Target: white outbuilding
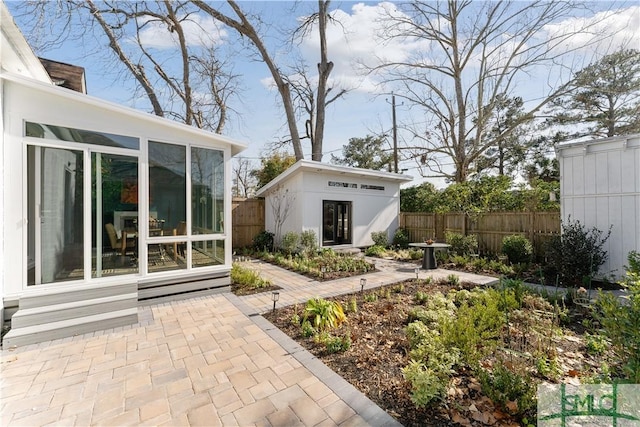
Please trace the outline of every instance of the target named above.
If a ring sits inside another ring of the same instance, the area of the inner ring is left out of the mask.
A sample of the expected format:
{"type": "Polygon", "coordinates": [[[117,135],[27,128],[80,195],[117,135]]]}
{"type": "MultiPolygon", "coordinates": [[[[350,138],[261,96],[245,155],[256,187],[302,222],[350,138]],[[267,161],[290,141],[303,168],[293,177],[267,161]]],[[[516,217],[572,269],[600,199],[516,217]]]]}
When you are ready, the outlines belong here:
{"type": "Polygon", "coordinates": [[[2,164],[0,178],[0,320],[10,323],[11,329],[3,338],[3,346],[20,345],[120,326],[138,322],[138,305],[150,300],[171,299],[229,290],[232,259],[231,220],[231,157],[245,148],[242,144],[219,135],[91,97],[85,93],[83,68],[37,58],[13,21],[4,3],[0,1],[0,112],[0,160],[2,164]]]}
{"type": "Polygon", "coordinates": [[[364,247],[373,244],[371,232],[386,232],[390,240],[397,228],[400,208],[400,185],[413,179],[407,175],[326,164],[314,161],[300,160],[269,183],[257,191],[256,196],[265,198],[265,229],[276,234],[276,239],[288,232],[313,231],[318,238],[318,246],[323,247],[343,248],[364,247]]]}
{"type": "Polygon", "coordinates": [[[608,252],[608,262],[601,267],[599,274],[608,277],[612,275],[618,278],[624,275],[628,255],[630,251],[640,251],[640,134],[635,134],[601,139],[568,141],[559,145],[557,149],[560,171],[561,215],[563,221],[578,220],[588,228],[595,227],[606,233],[611,226],[611,234],[604,249],[608,252]]]}

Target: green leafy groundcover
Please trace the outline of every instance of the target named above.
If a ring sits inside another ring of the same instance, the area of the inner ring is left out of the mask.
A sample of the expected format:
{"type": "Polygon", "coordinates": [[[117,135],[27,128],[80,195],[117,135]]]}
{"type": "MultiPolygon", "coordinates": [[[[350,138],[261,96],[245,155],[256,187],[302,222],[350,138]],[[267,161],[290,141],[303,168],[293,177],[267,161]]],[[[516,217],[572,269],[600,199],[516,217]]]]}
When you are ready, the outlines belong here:
{"type": "Polygon", "coordinates": [[[373,290],[330,298],[344,308],[345,320],[335,327],[326,326],[321,334],[311,326],[316,316],[325,316],[329,303],[313,300],[314,313],[307,313],[305,304],[286,307],[265,314],[266,318],[306,348],[405,426],[443,425],[535,425],[535,384],[542,382],[594,382],[610,380],[611,371],[620,373],[620,363],[605,338],[603,348],[596,352],[588,352],[589,336],[598,333],[598,324],[577,307],[557,306],[527,291],[520,282],[505,282],[497,289],[488,289],[448,279],[438,283],[422,279],[407,281],[373,290]]]}
{"type": "Polygon", "coordinates": [[[375,264],[369,262],[363,258],[348,254],[338,253],[330,249],[324,249],[314,254],[292,254],[286,255],[279,252],[260,252],[253,254],[256,257],[268,262],[317,280],[334,280],[334,279],[367,273],[375,271],[375,264]]]}

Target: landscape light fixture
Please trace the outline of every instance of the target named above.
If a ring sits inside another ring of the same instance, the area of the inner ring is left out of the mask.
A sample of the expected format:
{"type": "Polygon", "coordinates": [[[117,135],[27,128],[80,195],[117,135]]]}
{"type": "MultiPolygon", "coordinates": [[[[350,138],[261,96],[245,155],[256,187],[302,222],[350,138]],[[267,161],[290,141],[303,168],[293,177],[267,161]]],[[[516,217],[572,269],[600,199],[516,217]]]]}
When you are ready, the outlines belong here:
{"type": "Polygon", "coordinates": [[[324,279],[325,278],[326,268],[325,266],[322,266],[321,269],[322,278],[324,279]]]}
{"type": "Polygon", "coordinates": [[[366,284],[366,278],[361,278],[360,281],[361,291],[362,293],[366,284]]]}
{"type": "Polygon", "coordinates": [[[416,267],[415,270],[416,279],[420,278],[419,277],[419,271],[420,269],[416,267]]]}
{"type": "Polygon", "coordinates": [[[279,291],[273,291],[272,294],[273,308],[274,313],[276,308],[276,303],[279,299],[279,291]]]}

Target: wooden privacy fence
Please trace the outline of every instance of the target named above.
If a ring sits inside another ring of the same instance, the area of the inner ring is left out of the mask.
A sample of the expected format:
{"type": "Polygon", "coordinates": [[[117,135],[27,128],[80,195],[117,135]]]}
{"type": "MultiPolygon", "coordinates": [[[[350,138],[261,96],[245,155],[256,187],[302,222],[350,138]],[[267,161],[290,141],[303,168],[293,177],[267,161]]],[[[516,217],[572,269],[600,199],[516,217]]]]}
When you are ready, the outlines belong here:
{"type": "Polygon", "coordinates": [[[462,213],[447,213],[443,214],[427,213],[414,213],[400,212],[399,225],[406,229],[412,242],[420,242],[427,238],[431,238],[441,242],[445,241],[445,232],[449,231],[465,235],[477,234],[479,249],[481,253],[500,253],[502,245],[502,240],[505,236],[518,234],[527,237],[532,244],[536,255],[541,256],[544,252],[544,245],[552,236],[560,232],[561,221],[559,212],[492,212],[479,215],[469,216],[462,213]]]}
{"type": "Polygon", "coordinates": [[[255,199],[233,198],[232,203],[232,247],[237,248],[249,246],[252,244],[253,237],[265,229],[265,218],[264,199],[255,199]]]}
{"type": "MultiPolygon", "coordinates": [[[[532,242],[536,256],[543,255],[544,245],[550,237],[560,232],[560,212],[493,212],[480,215],[468,216],[462,213],[446,213],[442,214],[401,212],[399,219],[400,227],[406,228],[411,242],[420,242],[427,238],[434,238],[440,242],[445,242],[445,232],[450,231],[466,235],[473,234],[477,235],[481,253],[497,253],[501,252],[502,238],[508,235],[519,234],[525,236],[532,242]]],[[[265,206],[264,199],[252,199],[234,198],[232,202],[232,242],[233,248],[250,246],[255,235],[265,230],[265,206]]]]}

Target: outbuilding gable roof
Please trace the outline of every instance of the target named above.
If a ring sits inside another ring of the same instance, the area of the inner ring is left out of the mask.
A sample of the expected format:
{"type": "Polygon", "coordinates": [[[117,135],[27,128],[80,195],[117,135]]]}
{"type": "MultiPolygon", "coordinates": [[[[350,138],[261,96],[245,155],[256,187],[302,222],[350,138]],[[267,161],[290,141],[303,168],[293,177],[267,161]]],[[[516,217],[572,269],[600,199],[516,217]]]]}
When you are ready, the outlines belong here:
{"type": "Polygon", "coordinates": [[[299,160],[284,172],[275,178],[256,192],[256,197],[263,197],[280,184],[286,181],[295,175],[303,172],[339,174],[352,177],[371,178],[382,181],[402,183],[412,181],[413,177],[406,175],[360,168],[341,166],[306,160],[299,160]]]}

